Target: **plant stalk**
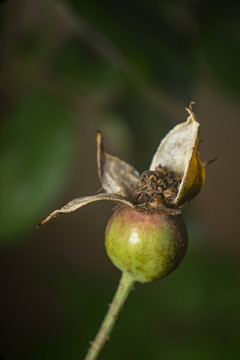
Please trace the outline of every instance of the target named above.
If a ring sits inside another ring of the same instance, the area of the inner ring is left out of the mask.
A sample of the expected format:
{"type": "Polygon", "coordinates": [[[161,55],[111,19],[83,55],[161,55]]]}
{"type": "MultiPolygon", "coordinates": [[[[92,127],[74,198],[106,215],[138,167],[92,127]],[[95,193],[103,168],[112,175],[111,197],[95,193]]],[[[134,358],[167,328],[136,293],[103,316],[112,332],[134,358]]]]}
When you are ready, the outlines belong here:
{"type": "Polygon", "coordinates": [[[116,292],[112,302],[107,313],[97,334],[94,340],[91,344],[91,346],[84,360],[95,360],[97,359],[105,344],[108,339],[111,332],[112,331],[122,309],[127,299],[129,294],[133,287],[135,282],[127,273],[123,272],[116,292]]]}

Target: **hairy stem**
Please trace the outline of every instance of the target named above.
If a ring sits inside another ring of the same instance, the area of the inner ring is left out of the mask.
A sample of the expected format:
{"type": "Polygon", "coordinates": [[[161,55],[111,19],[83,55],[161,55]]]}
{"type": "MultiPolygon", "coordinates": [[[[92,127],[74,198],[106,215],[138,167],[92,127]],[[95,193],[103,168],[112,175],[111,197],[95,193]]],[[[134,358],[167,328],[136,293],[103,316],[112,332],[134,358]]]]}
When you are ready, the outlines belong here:
{"type": "Polygon", "coordinates": [[[97,359],[105,344],[108,339],[110,334],[113,329],[115,324],[122,309],[135,282],[127,273],[123,272],[116,292],[112,302],[107,313],[97,334],[94,341],[91,344],[91,346],[84,360],[95,360],[97,359]]]}

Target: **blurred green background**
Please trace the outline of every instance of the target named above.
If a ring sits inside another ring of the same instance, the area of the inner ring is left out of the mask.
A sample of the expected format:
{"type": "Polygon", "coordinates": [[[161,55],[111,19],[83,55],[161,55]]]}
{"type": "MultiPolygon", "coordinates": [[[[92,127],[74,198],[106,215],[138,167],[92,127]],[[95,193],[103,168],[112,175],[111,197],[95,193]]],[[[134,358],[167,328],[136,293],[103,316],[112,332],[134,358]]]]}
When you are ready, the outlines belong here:
{"type": "Polygon", "coordinates": [[[189,248],[186,258],[178,269],[164,280],[146,285],[137,285],[121,315],[120,320],[100,359],[168,359],[240,359],[240,296],[239,195],[240,73],[240,2],[231,0],[227,2],[211,1],[125,1],[94,0],[88,1],[10,0],[0,2],[0,113],[1,117],[0,149],[0,356],[2,360],[24,360],[83,359],[89,341],[93,339],[114,293],[120,275],[107,258],[104,247],[104,229],[112,210],[111,203],[97,203],[55,220],[39,229],[35,226],[52,211],[78,196],[95,194],[100,187],[96,165],[96,130],[103,130],[108,151],[133,164],[140,172],[147,168],[162,137],[176,124],[185,120],[187,114],[184,109],[192,99],[197,103],[195,109],[201,125],[201,154],[204,161],[218,156],[218,160],[207,168],[207,180],[202,192],[184,211],[189,233],[189,248]]]}

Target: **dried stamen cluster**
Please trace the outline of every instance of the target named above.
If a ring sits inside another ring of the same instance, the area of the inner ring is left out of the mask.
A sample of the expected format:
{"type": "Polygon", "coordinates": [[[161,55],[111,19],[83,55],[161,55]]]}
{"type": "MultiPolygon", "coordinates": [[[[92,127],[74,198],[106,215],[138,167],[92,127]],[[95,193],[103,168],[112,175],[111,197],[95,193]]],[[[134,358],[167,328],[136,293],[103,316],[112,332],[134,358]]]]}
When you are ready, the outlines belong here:
{"type": "Polygon", "coordinates": [[[177,195],[181,181],[182,177],[174,175],[174,173],[159,165],[155,171],[151,171],[147,170],[143,172],[141,176],[139,181],[133,191],[133,200],[135,204],[142,204],[153,209],[164,206],[165,207],[174,207],[174,201],[177,195]]]}

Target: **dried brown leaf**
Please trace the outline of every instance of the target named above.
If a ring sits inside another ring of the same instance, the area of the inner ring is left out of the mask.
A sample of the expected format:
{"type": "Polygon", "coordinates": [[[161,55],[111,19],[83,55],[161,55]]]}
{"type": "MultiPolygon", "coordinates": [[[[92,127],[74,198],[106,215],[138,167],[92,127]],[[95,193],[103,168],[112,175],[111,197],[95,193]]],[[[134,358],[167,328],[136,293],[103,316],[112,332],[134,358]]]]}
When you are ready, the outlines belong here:
{"type": "Polygon", "coordinates": [[[77,198],[73,200],[60,209],[53,212],[45,219],[38,226],[42,225],[53,218],[57,217],[59,215],[75,211],[84,206],[93,202],[101,200],[109,200],[118,203],[122,204],[131,208],[134,208],[134,205],[125,198],[116,194],[105,193],[101,193],[96,195],[77,198]]]}
{"type": "Polygon", "coordinates": [[[102,134],[98,131],[97,142],[97,151],[98,171],[100,180],[104,189],[107,193],[111,193],[118,194],[127,198],[131,199],[132,190],[138,181],[140,176],[138,172],[134,167],[120,159],[109,154],[107,152],[104,147],[102,134]]]}

